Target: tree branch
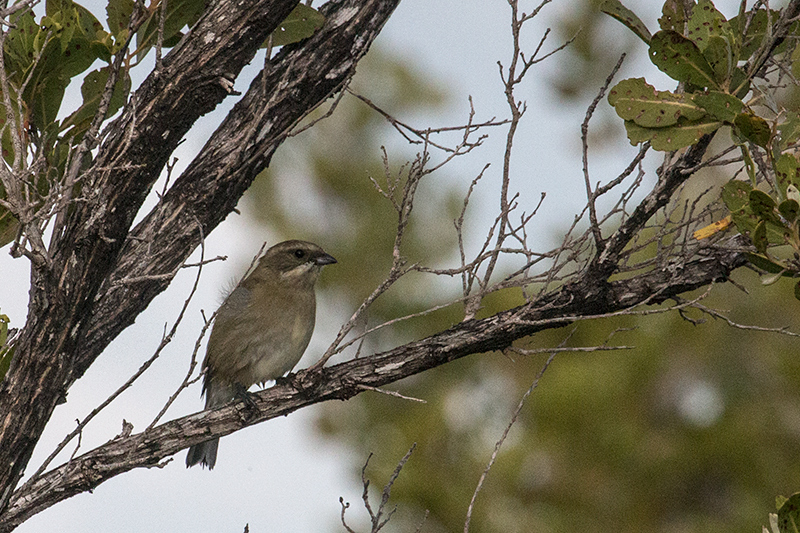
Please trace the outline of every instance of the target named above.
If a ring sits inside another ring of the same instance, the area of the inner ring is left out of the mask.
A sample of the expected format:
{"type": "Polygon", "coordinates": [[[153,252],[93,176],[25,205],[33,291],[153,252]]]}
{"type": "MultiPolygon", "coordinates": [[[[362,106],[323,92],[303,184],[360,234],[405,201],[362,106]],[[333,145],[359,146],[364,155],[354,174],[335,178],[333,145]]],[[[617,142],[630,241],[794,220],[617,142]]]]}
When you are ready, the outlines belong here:
{"type": "Polygon", "coordinates": [[[187,447],[214,437],[224,436],[245,427],[290,413],[313,404],[335,399],[346,400],[360,393],[367,387],[379,387],[472,354],[507,348],[516,340],[546,329],[551,329],[596,315],[620,311],[644,304],[657,304],[684,292],[726,280],[732,270],[747,263],[745,256],[737,250],[711,247],[700,250],[696,259],[670,269],[657,269],[633,278],[610,282],[607,291],[586,292],[579,281],[538,300],[484,319],[473,319],[431,336],[373,356],[359,358],[329,367],[303,370],[268,389],[254,395],[255,410],[241,402],[179,418],[138,434],[117,438],[51,471],[14,493],[7,514],[0,519],[0,533],[8,532],[31,516],[62,500],[93,488],[115,476],[135,468],[151,466],[187,447]]]}

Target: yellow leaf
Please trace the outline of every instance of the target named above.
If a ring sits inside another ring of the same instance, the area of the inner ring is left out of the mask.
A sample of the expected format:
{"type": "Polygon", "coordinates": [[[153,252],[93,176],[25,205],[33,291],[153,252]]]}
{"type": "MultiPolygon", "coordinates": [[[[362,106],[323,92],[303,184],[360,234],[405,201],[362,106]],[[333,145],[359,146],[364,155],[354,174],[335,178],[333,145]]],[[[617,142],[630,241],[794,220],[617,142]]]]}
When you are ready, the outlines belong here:
{"type": "Polygon", "coordinates": [[[693,233],[693,237],[698,240],[704,239],[728,228],[732,222],[732,218],[729,214],[728,216],[698,230],[693,233]]]}

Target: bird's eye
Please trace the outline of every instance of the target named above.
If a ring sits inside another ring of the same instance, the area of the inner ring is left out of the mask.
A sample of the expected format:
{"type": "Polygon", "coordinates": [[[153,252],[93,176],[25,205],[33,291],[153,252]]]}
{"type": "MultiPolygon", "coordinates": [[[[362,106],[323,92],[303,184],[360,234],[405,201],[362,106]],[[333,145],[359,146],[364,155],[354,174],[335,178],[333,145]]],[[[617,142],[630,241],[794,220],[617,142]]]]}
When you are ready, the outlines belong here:
{"type": "Polygon", "coordinates": [[[294,252],[294,256],[299,259],[303,259],[304,258],[306,254],[304,250],[298,249],[297,248],[294,252]]]}

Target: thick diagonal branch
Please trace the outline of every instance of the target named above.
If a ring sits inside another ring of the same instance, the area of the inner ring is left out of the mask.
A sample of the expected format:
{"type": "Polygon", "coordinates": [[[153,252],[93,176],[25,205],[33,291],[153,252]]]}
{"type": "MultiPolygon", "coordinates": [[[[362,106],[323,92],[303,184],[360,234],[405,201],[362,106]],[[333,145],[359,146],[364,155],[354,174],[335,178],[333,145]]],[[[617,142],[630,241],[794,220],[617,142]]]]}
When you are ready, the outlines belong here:
{"type": "MultiPolygon", "coordinates": [[[[0,515],[20,477],[52,411],[71,383],[81,375],[101,350],[99,344],[91,356],[80,358],[98,297],[98,291],[114,267],[134,218],[169,156],[195,121],[224,98],[241,70],[254,56],[259,46],[297,4],[297,0],[222,0],[213,4],[196,25],[164,60],[161,69],[152,73],[133,96],[120,117],[110,125],[93,164],[80,178],[82,198],[71,205],[63,227],[55,228],[57,244],[48,265],[33,265],[30,307],[26,324],[17,343],[13,364],[0,386],[0,515]]],[[[125,325],[133,323],[134,315],[121,318],[125,325]]]]}

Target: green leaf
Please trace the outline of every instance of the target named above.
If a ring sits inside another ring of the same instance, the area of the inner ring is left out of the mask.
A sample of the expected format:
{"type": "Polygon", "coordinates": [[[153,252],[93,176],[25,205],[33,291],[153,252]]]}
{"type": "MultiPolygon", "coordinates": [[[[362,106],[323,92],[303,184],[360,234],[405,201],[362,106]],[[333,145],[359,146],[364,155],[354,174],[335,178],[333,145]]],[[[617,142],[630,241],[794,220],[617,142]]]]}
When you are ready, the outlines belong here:
{"type": "MultiPolygon", "coordinates": [[[[29,25],[28,30],[37,32],[33,40],[33,49],[28,51],[31,62],[27,65],[20,63],[25,70],[25,92],[21,95],[30,113],[28,121],[34,124],[39,131],[45,131],[56,119],[63,98],[64,92],[71,79],[84,71],[99,58],[92,45],[99,32],[104,33],[100,24],[88,11],[70,0],[51,0],[47,6],[48,14],[44,18],[45,24],[35,30],[29,25]],[[55,27],[60,20],[60,38],[53,37],[59,32],[49,30],[47,24],[55,27]],[[35,67],[33,61],[39,55],[35,67]],[[68,25],[72,30],[66,31],[68,25]],[[31,73],[29,67],[34,67],[31,73]]],[[[30,43],[23,39],[18,41],[16,45],[26,46],[30,43]]]]}
{"type": "Polygon", "coordinates": [[[629,140],[634,145],[646,141],[650,141],[653,148],[660,151],[674,151],[697,143],[703,135],[712,133],[724,125],[718,121],[709,121],[707,117],[694,121],[689,121],[681,117],[675,125],[662,128],[645,128],[630,120],[624,121],[629,140]]]}
{"type": "Polygon", "coordinates": [[[781,214],[789,223],[793,223],[796,219],[798,214],[800,211],[800,204],[794,199],[787,199],[779,204],[778,210],[781,214]]]}
{"type": "Polygon", "coordinates": [[[31,103],[32,113],[32,121],[42,130],[46,129],[48,125],[56,121],[57,117],[66,88],[70,84],[70,79],[64,75],[55,73],[41,80],[38,86],[31,103]]]}
{"type": "Polygon", "coordinates": [[[771,274],[765,274],[760,276],[762,285],[767,286],[774,284],[784,276],[784,271],[779,273],[771,274]]]}
{"type": "Polygon", "coordinates": [[[105,30],[97,18],[85,8],[77,4],[74,4],[78,13],[78,19],[82,34],[89,42],[92,56],[98,58],[107,63],[111,63],[111,57],[117,50],[111,34],[105,30]]]}
{"type": "Polygon", "coordinates": [[[600,10],[621,22],[648,45],[650,44],[651,34],[646,26],[634,12],[627,8],[618,0],[605,0],[600,6],[600,10]]]}
{"type": "MultiPolygon", "coordinates": [[[[173,38],[185,27],[191,22],[198,20],[205,8],[205,0],[168,0],[163,35],[165,48],[169,44],[175,42],[173,38]]],[[[143,59],[152,47],[156,45],[159,25],[159,18],[161,14],[160,3],[156,3],[151,15],[138,31],[136,35],[137,43],[137,59],[143,59]]]]}
{"type": "Polygon", "coordinates": [[[698,46],[700,50],[705,50],[710,44],[710,37],[715,36],[721,37],[728,41],[729,49],[734,42],[734,33],[730,25],[724,16],[718,11],[710,0],[699,0],[692,10],[688,23],[688,29],[687,36],[698,46]]]}
{"type": "Polygon", "coordinates": [[[786,195],[787,199],[796,200],[800,205],[800,191],[796,185],[792,184],[787,187],[786,195]]]}
{"type": "Polygon", "coordinates": [[[684,8],[682,0],[666,0],[662,8],[662,17],[658,18],[660,29],[663,30],[672,30],[680,32],[683,31],[686,19],[684,8]]]}
{"type": "Polygon", "coordinates": [[[733,213],[742,210],[749,205],[749,195],[753,188],[748,182],[736,180],[731,180],[724,185],[721,192],[722,199],[729,211],[733,213]]]}
{"type": "Polygon", "coordinates": [[[134,5],[134,0],[109,0],[106,7],[107,23],[111,33],[117,41],[124,41],[127,37],[127,31],[134,5]]]}
{"type": "MultiPolygon", "coordinates": [[[[85,105],[89,104],[94,106],[95,112],[98,107],[110,73],[109,67],[104,67],[88,74],[85,78],[81,90],[85,105]]],[[[131,81],[126,71],[123,71],[117,81],[112,94],[106,116],[109,117],[116,113],[125,103],[131,88],[131,81]]]]}
{"type": "Polygon", "coordinates": [[[608,100],[622,119],[634,121],[637,125],[649,128],[659,128],[676,124],[680,118],[684,117],[688,120],[697,120],[706,114],[704,109],[694,104],[689,97],[683,94],[675,94],[668,91],[657,91],[642,78],[622,80],[609,91],[608,100]]]}
{"type": "Polygon", "coordinates": [[[200,9],[195,8],[192,14],[188,18],[186,22],[188,27],[190,28],[194,26],[200,18],[205,10],[205,9],[210,2],[210,0],[203,0],[202,5],[200,9]]]}
{"type": "Polygon", "coordinates": [[[766,220],[760,220],[757,224],[755,228],[751,233],[751,239],[756,250],[760,252],[761,254],[765,254],[768,245],[768,241],[766,231],[766,220]]]}
{"type": "Polygon", "coordinates": [[[662,71],[675,80],[696,85],[700,87],[707,87],[719,89],[714,72],[702,52],[694,42],[673,30],[663,30],[656,33],[651,39],[650,52],[651,61],[662,71]]]}
{"type": "MultiPolygon", "coordinates": [[[[47,4],[47,15],[42,18],[40,22],[40,27],[43,31],[38,34],[36,38],[37,43],[44,39],[52,38],[57,39],[61,42],[63,52],[71,41],[78,26],[78,17],[77,10],[70,4],[66,2],[63,8],[61,2],[48,1],[47,4]]],[[[41,46],[37,44],[36,48],[41,50],[41,46]]]]}
{"type": "Polygon", "coordinates": [[[163,44],[164,48],[171,48],[177,45],[183,37],[185,35],[180,31],[175,34],[169,38],[164,40],[163,44]]]}
{"type": "Polygon", "coordinates": [[[0,381],[3,380],[10,366],[14,351],[14,347],[10,348],[12,349],[0,348],[0,381]]]}
{"type": "MultiPolygon", "coordinates": [[[[298,4],[288,16],[272,34],[272,46],[280,46],[300,41],[312,36],[324,23],[325,19],[323,15],[316,10],[304,4],[298,4]]],[[[268,44],[264,42],[264,47],[268,44]]]]}
{"type": "Polygon", "coordinates": [[[768,242],[772,245],[786,245],[789,241],[793,232],[781,222],[766,221],[767,236],[768,242]]]}
{"type": "Polygon", "coordinates": [[[723,186],[721,193],[722,200],[730,212],[734,223],[739,231],[743,234],[750,234],[753,240],[757,228],[763,222],[763,229],[757,230],[764,234],[757,237],[767,243],[778,245],[786,244],[787,240],[791,235],[791,230],[785,226],[775,211],[776,203],[770,196],[762,191],[755,189],[746,181],[732,180],[723,186]]]}
{"type": "MultiPolygon", "coordinates": [[[[7,162],[11,163],[14,158],[14,145],[11,134],[11,128],[17,128],[19,131],[22,127],[17,117],[12,117],[11,123],[7,124],[6,115],[6,110],[4,106],[0,106],[0,145],[2,152],[2,156],[7,162]]],[[[14,102],[18,101],[18,97],[13,88],[10,88],[11,101],[14,102]]],[[[0,183],[0,197],[5,199],[5,191],[0,183]]],[[[24,133],[20,132],[25,139],[24,133]]],[[[2,227],[2,223],[0,223],[0,228],[2,227]]]]}
{"type": "Polygon", "coordinates": [[[790,145],[792,145],[800,139],[800,115],[792,111],[788,111],[786,113],[785,120],[777,127],[780,137],[779,149],[785,149],[790,145]]]}
{"type": "Polygon", "coordinates": [[[785,266],[770,259],[763,255],[751,253],[752,252],[744,252],[750,262],[751,263],[758,268],[768,273],[775,274],[780,274],[786,277],[790,277],[794,274],[785,267],[785,266]]]}
{"type": "Polygon", "coordinates": [[[774,245],[782,245],[786,244],[791,235],[791,231],[781,224],[760,219],[747,208],[731,215],[733,221],[740,233],[752,235],[759,223],[765,222],[766,238],[767,242],[774,245]]]}
{"type": "MultiPolygon", "coordinates": [[[[778,510],[778,526],[781,533],[793,533],[800,530],[800,493],[796,493],[790,497],[782,504],[778,510]]],[[[797,284],[795,287],[795,296],[800,300],[800,289],[797,284]]]]}
{"type": "Polygon", "coordinates": [[[716,83],[722,87],[726,86],[731,74],[731,68],[735,63],[735,55],[729,40],[716,35],[708,36],[707,47],[703,50],[703,55],[713,70],[716,83]]]}
{"type": "MultiPolygon", "coordinates": [[[[749,58],[761,45],[768,32],[770,20],[774,24],[780,17],[780,12],[776,10],[768,10],[760,9],[753,15],[741,45],[740,56],[743,60],[749,58]]],[[[733,28],[737,28],[740,34],[744,32],[744,26],[750,16],[749,12],[744,14],[744,18],[737,15],[728,22],[733,28]]]]}
{"type": "Polygon", "coordinates": [[[774,169],[778,186],[783,197],[786,197],[787,188],[794,183],[797,175],[798,162],[796,158],[790,154],[786,153],[780,156],[774,163],[774,169]]]}
{"type": "Polygon", "coordinates": [[[8,325],[10,320],[6,314],[0,314],[0,347],[4,346],[7,342],[8,334],[8,325]]]}
{"type": "Polygon", "coordinates": [[[769,194],[757,189],[752,189],[749,194],[749,206],[753,213],[763,219],[774,219],[775,217],[774,210],[776,206],[775,200],[769,194]]]}
{"type": "Polygon", "coordinates": [[[16,347],[9,348],[0,348],[0,381],[3,380],[10,366],[11,361],[16,347]]]}
{"type": "Polygon", "coordinates": [[[754,162],[748,146],[746,143],[741,143],[739,138],[734,130],[731,129],[735,142],[739,143],[740,149],[742,153],[742,157],[745,164],[745,169],[747,174],[750,179],[750,183],[754,189],[757,185],[757,178],[755,172],[755,164],[754,162]]]}
{"type": "Polygon", "coordinates": [[[36,22],[31,10],[27,9],[19,12],[11,16],[12,26],[6,37],[4,49],[6,56],[6,64],[12,79],[19,87],[24,80],[38,52],[35,46],[35,41],[40,32],[39,26],[36,22]]]}
{"type": "Polygon", "coordinates": [[[62,53],[66,51],[75,34],[80,28],[80,16],[76,5],[75,7],[71,7],[64,10],[62,19],[63,31],[61,32],[60,39],[62,47],[62,53]]]}
{"type": "Polygon", "coordinates": [[[750,113],[740,113],[734,120],[735,129],[736,133],[745,139],[763,148],[767,148],[771,135],[771,129],[768,123],[762,118],[750,113]]]}
{"type": "MultiPolygon", "coordinates": [[[[5,208],[0,206],[0,247],[4,246],[12,241],[16,238],[19,227],[19,221],[5,208]]],[[[2,193],[2,197],[4,197],[4,190],[2,193]]],[[[2,186],[0,186],[0,190],[2,190],[2,186]]]]}
{"type": "MultiPolygon", "coordinates": [[[[72,128],[66,135],[79,137],[87,130],[98,109],[109,74],[109,66],[88,73],[84,79],[81,89],[83,100],[82,106],[63,121],[59,130],[63,131],[72,128]]],[[[116,113],[125,103],[131,88],[131,81],[126,71],[123,76],[117,80],[109,105],[106,118],[116,113]]]]}
{"type": "Polygon", "coordinates": [[[101,39],[107,34],[99,20],[87,9],[76,3],[74,6],[78,16],[77,17],[79,27],[83,36],[90,41],[101,39]]]}
{"type": "Polygon", "coordinates": [[[14,348],[10,348],[6,345],[8,334],[8,325],[10,321],[7,315],[3,314],[0,314],[0,382],[4,379],[5,375],[9,369],[11,360],[13,356],[14,348]]]}
{"type": "Polygon", "coordinates": [[[729,94],[717,91],[709,91],[702,93],[695,93],[692,97],[693,102],[706,110],[710,115],[717,119],[727,123],[733,123],[737,115],[741,113],[744,106],[743,102],[739,99],[729,94]]]}
{"type": "MultiPolygon", "coordinates": [[[[41,49],[41,57],[36,67],[36,76],[45,77],[54,72],[59,72],[64,75],[71,78],[85,71],[98,57],[92,50],[91,43],[97,39],[97,30],[103,31],[102,26],[89,11],[70,0],[53,0],[48,4],[49,14],[43,19],[60,20],[63,28],[60,34],[60,38],[48,40],[41,49]]],[[[47,28],[42,25],[41,35],[47,35],[47,28]]]]}
{"type": "Polygon", "coordinates": [[[46,0],[45,5],[45,13],[47,17],[54,17],[60,13],[64,10],[72,7],[72,0],[46,0]]]}
{"type": "Polygon", "coordinates": [[[750,91],[750,81],[747,77],[746,73],[739,67],[733,67],[730,79],[728,84],[730,93],[743,100],[750,91]]]}

